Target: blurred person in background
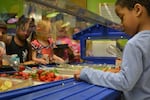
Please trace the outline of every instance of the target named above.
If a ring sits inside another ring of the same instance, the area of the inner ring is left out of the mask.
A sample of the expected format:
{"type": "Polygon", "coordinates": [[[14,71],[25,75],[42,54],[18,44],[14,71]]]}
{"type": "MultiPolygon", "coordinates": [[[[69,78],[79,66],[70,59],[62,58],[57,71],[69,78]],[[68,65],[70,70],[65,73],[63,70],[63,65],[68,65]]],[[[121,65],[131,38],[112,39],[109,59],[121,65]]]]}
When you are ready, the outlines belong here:
{"type": "Polygon", "coordinates": [[[0,21],[0,41],[4,41],[4,38],[2,38],[6,35],[7,27],[6,23],[4,21],[0,21]]]}
{"type": "MultiPolygon", "coordinates": [[[[72,42],[71,46],[74,56],[74,58],[72,62],[77,62],[75,63],[80,62],[81,62],[80,57],[80,41],[78,40],[73,40],[72,38],[72,42]]],[[[81,30],[81,28],[79,27],[74,27],[73,32],[73,34],[72,35],[80,32],[81,30]]]]}
{"type": "Polygon", "coordinates": [[[4,41],[3,43],[5,35],[7,30],[7,26],[5,22],[4,21],[0,21],[0,67],[2,64],[2,58],[4,54],[6,54],[5,45],[4,41]]]}
{"type": "Polygon", "coordinates": [[[64,63],[64,60],[54,54],[53,49],[55,47],[55,43],[52,36],[51,29],[51,24],[49,20],[42,20],[38,22],[37,21],[36,29],[36,33],[31,42],[32,48],[32,60],[36,62],[37,63],[42,64],[57,63],[64,63]]]}
{"type": "Polygon", "coordinates": [[[63,50],[63,52],[61,55],[59,52],[59,55],[63,57],[64,60],[68,61],[68,63],[73,63],[77,61],[78,60],[73,59],[75,58],[74,51],[77,51],[73,49],[76,48],[76,42],[73,42],[72,35],[74,33],[71,29],[70,27],[70,23],[68,22],[59,21],[56,26],[57,30],[56,36],[57,34],[56,40],[56,44],[60,46],[58,47],[62,47],[59,49],[63,48],[64,49],[60,51],[62,52],[63,50]]]}
{"type": "Polygon", "coordinates": [[[31,29],[32,21],[31,19],[26,17],[23,14],[18,20],[18,22],[16,24],[16,34],[14,35],[7,35],[4,39],[4,41],[6,45],[6,51],[7,55],[17,54],[20,59],[20,62],[23,63],[27,61],[31,60],[31,48],[30,43],[28,43],[27,39],[32,31],[31,29]]]}

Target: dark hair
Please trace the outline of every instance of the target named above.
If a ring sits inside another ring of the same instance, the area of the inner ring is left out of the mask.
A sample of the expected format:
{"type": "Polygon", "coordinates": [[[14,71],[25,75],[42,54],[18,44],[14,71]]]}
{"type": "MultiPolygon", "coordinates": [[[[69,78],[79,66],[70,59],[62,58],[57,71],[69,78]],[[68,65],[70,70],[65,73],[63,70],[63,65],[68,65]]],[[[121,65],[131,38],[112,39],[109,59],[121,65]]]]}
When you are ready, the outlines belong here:
{"type": "Polygon", "coordinates": [[[21,27],[25,25],[30,19],[31,18],[28,18],[23,15],[18,19],[18,22],[16,24],[17,27],[21,27]]]}
{"type": "Polygon", "coordinates": [[[131,10],[133,9],[135,4],[138,3],[145,7],[147,10],[148,15],[150,16],[150,6],[149,8],[150,4],[150,0],[116,0],[116,1],[115,5],[119,5],[123,7],[127,7],[130,11],[131,10]]]}
{"type": "Polygon", "coordinates": [[[29,27],[36,27],[35,23],[35,19],[33,18],[32,17],[30,23],[29,27]]]}
{"type": "Polygon", "coordinates": [[[0,22],[0,28],[6,30],[7,30],[7,26],[5,22],[1,21],[0,22]]]}

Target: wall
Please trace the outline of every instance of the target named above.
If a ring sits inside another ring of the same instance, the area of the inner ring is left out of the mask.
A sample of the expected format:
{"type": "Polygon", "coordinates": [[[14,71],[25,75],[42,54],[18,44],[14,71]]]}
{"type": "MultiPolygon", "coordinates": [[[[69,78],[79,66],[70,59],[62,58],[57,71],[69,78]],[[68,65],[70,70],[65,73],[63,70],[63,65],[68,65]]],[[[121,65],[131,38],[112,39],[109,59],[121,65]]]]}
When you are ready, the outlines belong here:
{"type": "Polygon", "coordinates": [[[82,0],[82,3],[81,0],[69,0],[83,8],[86,8],[87,6],[87,0],[82,0]]]}
{"type": "Polygon", "coordinates": [[[24,1],[22,0],[0,0],[0,13],[17,13],[18,15],[19,16],[23,14],[23,5],[24,1]],[[5,5],[4,3],[5,1],[5,5]]]}
{"type": "MultiPolygon", "coordinates": [[[[5,4],[3,3],[4,1],[2,0],[0,0],[0,13],[7,13],[5,12],[14,13],[18,13],[19,16],[23,14],[23,10],[24,10],[23,8],[24,4],[23,6],[24,0],[5,0],[5,4]]],[[[80,5],[81,7],[86,8],[95,13],[99,14],[99,3],[103,3],[105,2],[109,3],[113,3],[116,1],[114,0],[83,0],[81,3],[81,0],[70,0],[73,1],[75,3],[80,5]]]]}
{"type": "Polygon", "coordinates": [[[109,3],[114,3],[116,1],[114,0],[87,0],[87,9],[88,9],[93,12],[99,14],[99,3],[106,3],[104,2],[109,3]]]}

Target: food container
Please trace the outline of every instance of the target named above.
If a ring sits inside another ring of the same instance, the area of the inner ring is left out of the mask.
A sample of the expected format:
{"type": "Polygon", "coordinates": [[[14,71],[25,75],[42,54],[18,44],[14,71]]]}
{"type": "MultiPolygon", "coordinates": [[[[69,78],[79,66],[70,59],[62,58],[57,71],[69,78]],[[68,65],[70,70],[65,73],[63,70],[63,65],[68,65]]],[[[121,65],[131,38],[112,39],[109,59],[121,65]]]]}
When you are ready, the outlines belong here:
{"type": "Polygon", "coordinates": [[[25,80],[14,79],[12,78],[0,77],[0,92],[3,92],[17,89],[25,87],[32,86],[33,85],[33,81],[31,79],[25,80]]]}

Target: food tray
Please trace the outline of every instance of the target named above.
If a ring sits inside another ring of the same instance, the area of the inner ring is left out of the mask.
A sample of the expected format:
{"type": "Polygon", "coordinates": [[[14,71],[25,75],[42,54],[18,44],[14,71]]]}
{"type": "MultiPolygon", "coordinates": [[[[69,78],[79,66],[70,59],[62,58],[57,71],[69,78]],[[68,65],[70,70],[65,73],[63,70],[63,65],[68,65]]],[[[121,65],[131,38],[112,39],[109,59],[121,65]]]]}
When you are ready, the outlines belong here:
{"type": "Polygon", "coordinates": [[[15,68],[8,66],[4,66],[0,67],[0,74],[3,73],[9,73],[7,74],[15,73],[16,72],[15,68]]]}
{"type": "Polygon", "coordinates": [[[2,77],[0,77],[0,92],[3,92],[13,90],[20,88],[27,87],[28,86],[32,86],[33,85],[33,81],[29,79],[30,80],[22,80],[10,78],[2,77]]]}
{"type": "Polygon", "coordinates": [[[75,81],[73,78],[69,78],[69,79],[47,83],[41,85],[33,86],[17,90],[1,93],[0,94],[0,99],[8,100],[12,99],[10,100],[48,100],[51,98],[54,100],[76,100],[74,99],[81,100],[116,100],[120,100],[117,98],[119,98],[121,93],[118,91],[111,89],[98,86],[97,86],[80,81],[80,82],[75,81]]]}

